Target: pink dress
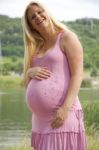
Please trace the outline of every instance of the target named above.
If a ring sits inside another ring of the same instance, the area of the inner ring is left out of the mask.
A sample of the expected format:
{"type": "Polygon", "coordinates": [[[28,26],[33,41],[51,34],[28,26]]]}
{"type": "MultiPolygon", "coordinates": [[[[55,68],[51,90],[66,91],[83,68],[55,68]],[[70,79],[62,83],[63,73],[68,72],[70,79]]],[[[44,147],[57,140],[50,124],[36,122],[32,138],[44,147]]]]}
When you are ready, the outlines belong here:
{"type": "Polygon", "coordinates": [[[86,150],[87,140],[85,133],[83,112],[78,96],[75,99],[71,109],[68,114],[68,116],[64,123],[61,127],[52,129],[51,124],[53,118],[53,115],[57,108],[61,106],[65,100],[66,94],[71,76],[68,61],[65,54],[64,54],[60,48],[60,38],[62,34],[62,32],[58,34],[56,42],[53,48],[40,58],[36,57],[33,58],[33,65],[36,66],[40,66],[42,67],[47,66],[48,68],[52,73],[52,74],[49,78],[41,80],[33,79],[29,82],[26,92],[26,102],[29,108],[32,113],[32,129],[31,142],[31,146],[36,150],[86,150]]]}

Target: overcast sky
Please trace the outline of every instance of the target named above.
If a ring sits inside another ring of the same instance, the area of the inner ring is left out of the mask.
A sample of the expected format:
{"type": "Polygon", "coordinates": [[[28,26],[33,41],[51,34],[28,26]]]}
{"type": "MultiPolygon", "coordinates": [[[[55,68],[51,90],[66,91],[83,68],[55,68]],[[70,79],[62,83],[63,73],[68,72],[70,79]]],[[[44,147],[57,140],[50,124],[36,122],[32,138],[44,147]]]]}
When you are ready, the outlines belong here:
{"type": "MultiPolygon", "coordinates": [[[[48,8],[55,17],[59,20],[74,20],[78,18],[88,17],[99,18],[99,0],[38,0],[41,2],[46,6],[48,7],[48,8]]],[[[31,0],[0,0],[0,14],[9,15],[7,16],[14,17],[21,17],[23,16],[24,10],[26,6],[31,0]]]]}

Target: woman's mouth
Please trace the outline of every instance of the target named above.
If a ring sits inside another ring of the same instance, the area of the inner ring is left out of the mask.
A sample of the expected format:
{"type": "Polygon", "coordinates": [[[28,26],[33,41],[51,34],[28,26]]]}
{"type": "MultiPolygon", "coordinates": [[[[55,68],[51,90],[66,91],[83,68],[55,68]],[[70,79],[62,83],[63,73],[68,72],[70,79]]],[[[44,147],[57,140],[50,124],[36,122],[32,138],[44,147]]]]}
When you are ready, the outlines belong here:
{"type": "Polygon", "coordinates": [[[45,20],[45,19],[41,21],[36,24],[38,25],[42,24],[45,20]]]}

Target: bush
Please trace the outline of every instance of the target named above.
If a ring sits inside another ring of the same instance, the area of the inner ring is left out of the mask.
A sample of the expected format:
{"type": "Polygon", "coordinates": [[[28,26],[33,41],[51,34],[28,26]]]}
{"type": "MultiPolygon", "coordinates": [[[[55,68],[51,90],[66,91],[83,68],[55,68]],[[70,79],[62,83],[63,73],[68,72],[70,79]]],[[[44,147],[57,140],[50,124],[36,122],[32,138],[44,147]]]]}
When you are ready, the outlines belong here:
{"type": "Polygon", "coordinates": [[[6,62],[3,64],[2,73],[4,75],[9,75],[9,71],[11,70],[11,64],[12,66],[11,62],[6,62]]]}
{"type": "Polygon", "coordinates": [[[96,67],[92,68],[90,75],[90,76],[94,77],[98,76],[98,72],[96,67]]]}
{"type": "Polygon", "coordinates": [[[83,80],[81,86],[82,87],[92,87],[92,83],[90,78],[86,78],[84,79],[83,80]]]}

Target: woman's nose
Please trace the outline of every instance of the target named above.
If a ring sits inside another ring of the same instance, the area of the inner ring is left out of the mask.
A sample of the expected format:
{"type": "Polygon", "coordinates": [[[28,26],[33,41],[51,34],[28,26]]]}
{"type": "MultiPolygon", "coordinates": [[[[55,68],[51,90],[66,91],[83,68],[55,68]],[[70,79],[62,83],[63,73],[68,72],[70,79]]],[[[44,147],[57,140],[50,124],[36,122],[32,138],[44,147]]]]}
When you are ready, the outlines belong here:
{"type": "Polygon", "coordinates": [[[36,18],[40,18],[41,17],[40,14],[37,13],[36,16],[36,18]]]}

